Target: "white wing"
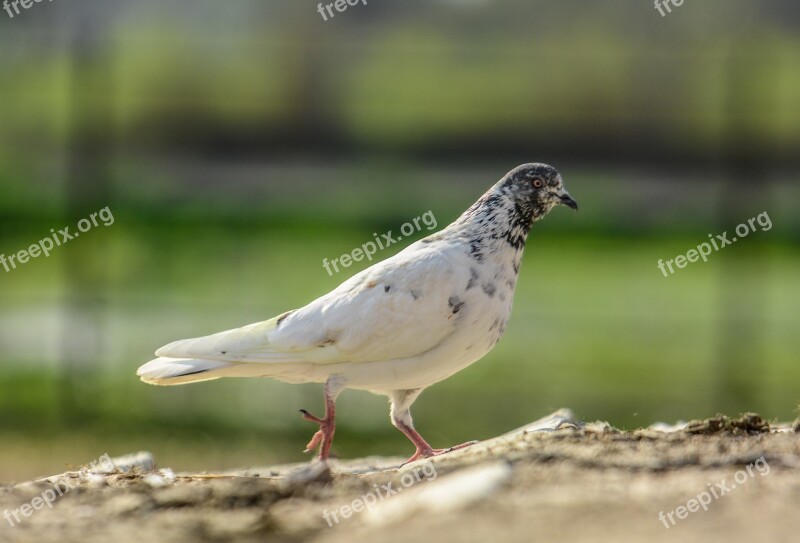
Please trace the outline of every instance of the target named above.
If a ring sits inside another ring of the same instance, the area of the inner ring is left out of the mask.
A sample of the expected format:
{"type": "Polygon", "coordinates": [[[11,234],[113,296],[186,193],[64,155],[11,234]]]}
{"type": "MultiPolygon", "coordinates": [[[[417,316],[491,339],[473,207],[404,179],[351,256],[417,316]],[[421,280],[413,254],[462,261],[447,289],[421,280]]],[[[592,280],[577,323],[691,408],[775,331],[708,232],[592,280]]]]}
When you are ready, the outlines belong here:
{"type": "Polygon", "coordinates": [[[432,349],[454,332],[461,301],[452,293],[465,287],[470,277],[467,267],[460,264],[462,254],[436,243],[426,244],[418,242],[400,253],[357,274],[333,291],[302,308],[267,321],[201,338],[178,341],[156,351],[157,356],[173,358],[197,358],[235,362],[304,362],[325,363],[378,361],[410,357],[432,349]]]}

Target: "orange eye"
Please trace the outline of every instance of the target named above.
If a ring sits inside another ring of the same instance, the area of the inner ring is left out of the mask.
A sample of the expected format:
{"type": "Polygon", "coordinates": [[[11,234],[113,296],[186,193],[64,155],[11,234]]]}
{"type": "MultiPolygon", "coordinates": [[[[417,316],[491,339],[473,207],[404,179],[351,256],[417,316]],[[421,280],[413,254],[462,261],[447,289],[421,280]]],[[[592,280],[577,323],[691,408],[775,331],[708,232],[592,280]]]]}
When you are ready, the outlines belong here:
{"type": "Polygon", "coordinates": [[[537,178],[533,180],[533,186],[538,189],[539,187],[540,189],[543,185],[543,181],[540,179],[537,178]]]}

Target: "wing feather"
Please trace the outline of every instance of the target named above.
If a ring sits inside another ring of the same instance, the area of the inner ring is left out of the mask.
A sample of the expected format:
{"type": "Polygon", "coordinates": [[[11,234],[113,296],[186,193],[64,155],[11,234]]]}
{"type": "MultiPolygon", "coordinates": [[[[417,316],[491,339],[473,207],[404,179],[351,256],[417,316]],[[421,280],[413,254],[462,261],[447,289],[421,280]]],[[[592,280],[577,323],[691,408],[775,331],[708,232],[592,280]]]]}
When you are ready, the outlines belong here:
{"type": "Polygon", "coordinates": [[[440,250],[417,243],[400,253],[354,276],[333,291],[300,309],[266,321],[199,338],[177,341],[156,351],[157,356],[175,358],[197,358],[235,362],[271,362],[275,363],[310,362],[316,363],[369,362],[411,357],[435,347],[456,330],[451,294],[456,285],[467,283],[470,273],[454,259],[443,258],[440,250]]]}

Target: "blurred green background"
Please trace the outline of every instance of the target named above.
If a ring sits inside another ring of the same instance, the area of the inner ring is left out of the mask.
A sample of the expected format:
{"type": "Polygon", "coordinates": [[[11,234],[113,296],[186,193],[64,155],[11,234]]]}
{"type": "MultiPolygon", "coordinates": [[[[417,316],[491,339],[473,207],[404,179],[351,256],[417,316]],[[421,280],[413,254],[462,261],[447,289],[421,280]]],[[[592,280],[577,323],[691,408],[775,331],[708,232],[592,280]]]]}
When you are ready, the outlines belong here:
{"type": "MultiPolygon", "coordinates": [[[[0,480],[21,480],[109,454],[150,449],[161,466],[206,470],[304,460],[301,451],[315,429],[296,410],[322,408],[321,386],[230,380],[161,389],[140,384],[133,373],[162,344],[266,319],[329,291],[367,263],[330,277],[321,264],[431,209],[442,228],[516,164],[540,160],[558,167],[582,211],[556,210],[531,232],[509,328],[498,347],[477,364],[426,391],[414,406],[416,426],[435,447],[498,435],[566,405],[588,420],[603,419],[623,428],[751,410],[772,419],[791,420],[800,401],[800,250],[800,184],[800,6],[796,2],[719,0],[685,3],[663,18],[649,1],[369,1],[323,22],[315,2],[101,1],[39,3],[13,18],[0,10],[0,251],[7,256],[109,205],[115,221],[0,276],[0,480]],[[665,279],[656,265],[766,210],[774,225],[665,279]]],[[[386,398],[350,391],[340,397],[335,455],[410,455],[412,445],[389,424],[386,398]]],[[[378,254],[383,259],[405,247],[409,239],[378,254]]]]}

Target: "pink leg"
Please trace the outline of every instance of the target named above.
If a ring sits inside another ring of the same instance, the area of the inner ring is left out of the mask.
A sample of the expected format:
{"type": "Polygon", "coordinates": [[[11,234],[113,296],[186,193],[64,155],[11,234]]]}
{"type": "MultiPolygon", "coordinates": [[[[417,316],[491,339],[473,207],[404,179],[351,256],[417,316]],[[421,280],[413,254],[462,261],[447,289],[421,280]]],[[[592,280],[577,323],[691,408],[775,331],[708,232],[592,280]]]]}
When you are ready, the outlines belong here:
{"type": "Polygon", "coordinates": [[[410,439],[415,446],[416,450],[414,454],[403,465],[413,462],[423,457],[426,458],[436,456],[467,447],[478,442],[476,441],[471,441],[445,449],[433,449],[414,428],[410,412],[410,406],[422,391],[422,389],[417,389],[413,390],[407,390],[395,391],[390,395],[392,407],[391,408],[391,419],[393,424],[410,439]]]}
{"type": "Polygon", "coordinates": [[[402,422],[398,422],[397,426],[414,444],[416,448],[415,452],[403,465],[413,462],[421,458],[427,458],[440,455],[476,444],[478,441],[470,441],[451,447],[443,449],[433,449],[414,428],[402,422]]]}
{"type": "Polygon", "coordinates": [[[324,391],[326,408],[324,418],[319,418],[313,415],[304,409],[300,410],[304,419],[319,424],[320,430],[316,432],[306,447],[305,452],[310,452],[320,446],[319,459],[324,461],[328,459],[330,455],[330,451],[335,431],[335,394],[332,393],[329,383],[326,383],[324,391]]]}

